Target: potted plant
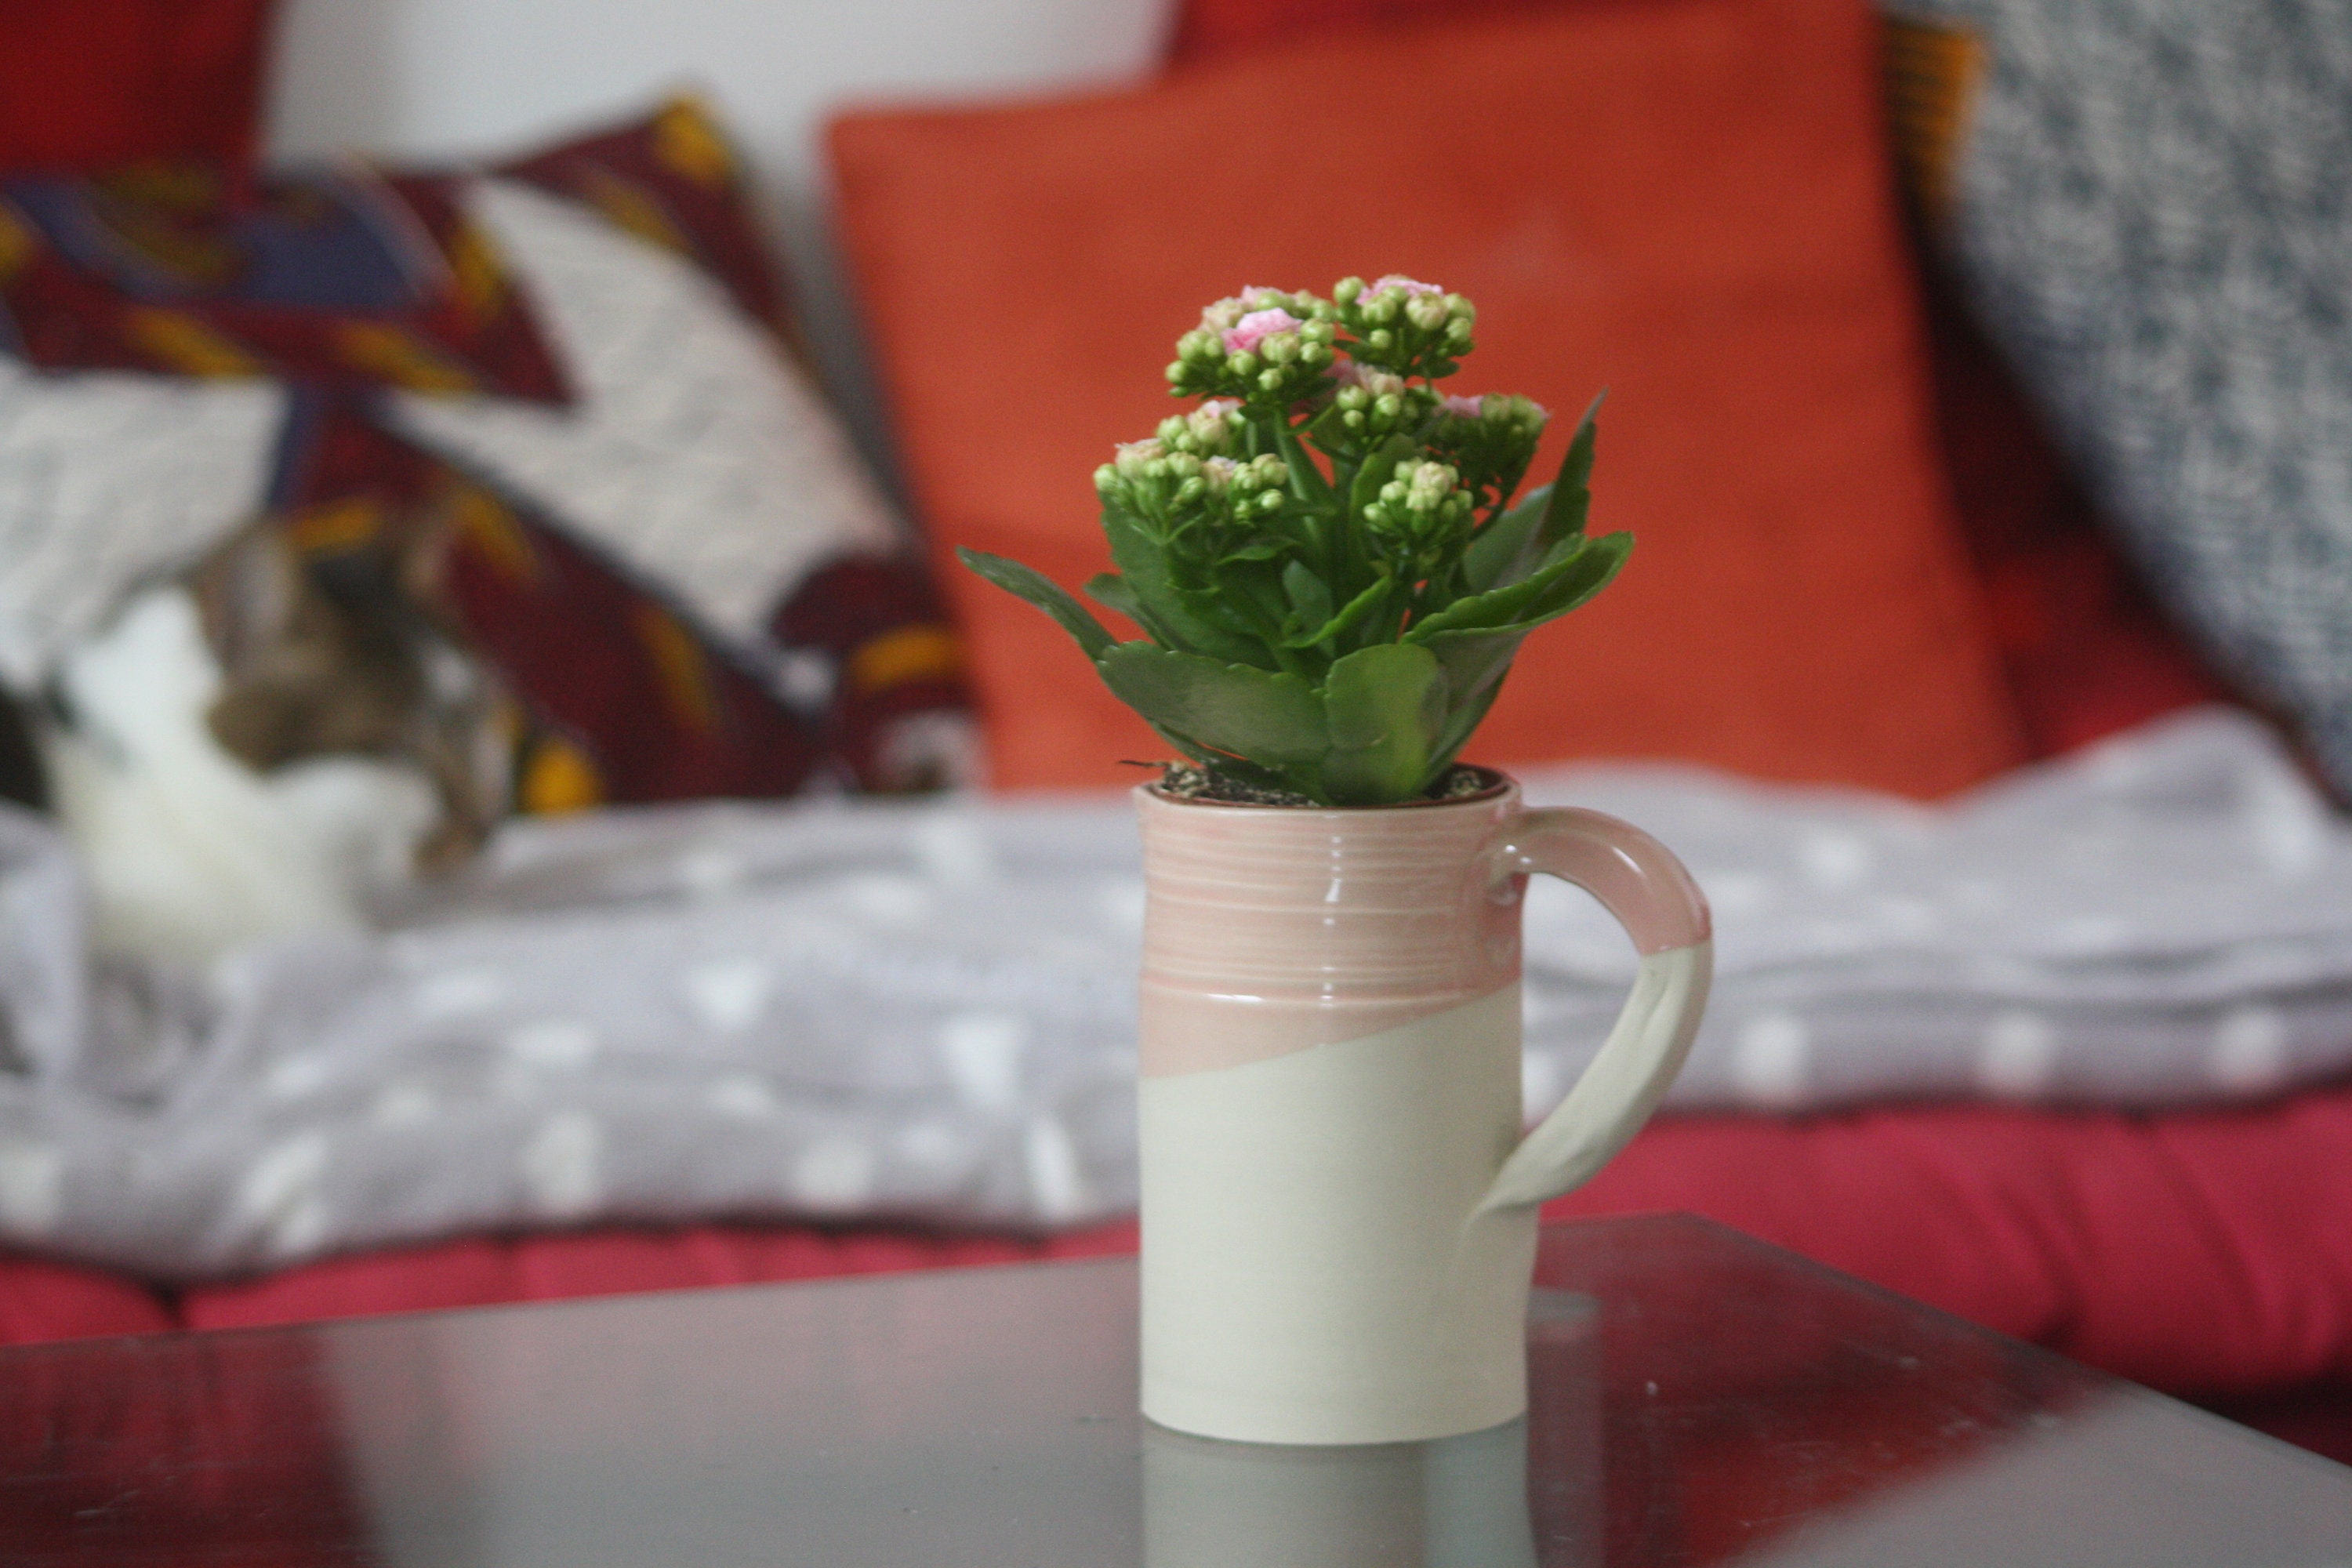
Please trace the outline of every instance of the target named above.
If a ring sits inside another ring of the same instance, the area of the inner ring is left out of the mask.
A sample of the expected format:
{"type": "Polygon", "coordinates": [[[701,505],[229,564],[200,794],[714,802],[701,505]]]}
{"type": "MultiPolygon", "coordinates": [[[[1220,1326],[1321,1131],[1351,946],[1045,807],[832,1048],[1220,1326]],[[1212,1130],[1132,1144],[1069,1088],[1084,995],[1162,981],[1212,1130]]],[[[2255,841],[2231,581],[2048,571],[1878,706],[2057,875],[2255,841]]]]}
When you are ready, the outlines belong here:
{"type": "Polygon", "coordinates": [[[1639,829],[1592,812],[1526,810],[1507,777],[1456,763],[1528,634],[1598,594],[1627,558],[1629,535],[1587,535],[1595,409],[1577,425],[1557,479],[1517,499],[1549,416],[1524,396],[1450,396],[1438,389],[1472,348],[1475,310],[1459,294],[1396,276],[1340,281],[1329,297],[1256,288],[1208,306],[1167,371],[1174,393],[1203,400],[1096,471],[1114,571],[1085,586],[1145,635],[1119,640],[1082,601],[1018,562],[964,550],[969,567],[1041,608],[1072,634],[1102,677],[1184,759],[1139,792],[1148,894],[1140,1025],[1144,1413],[1164,1425],[1213,1436],[1294,1443],[1394,1442],[1483,1429],[1525,1410],[1520,1322],[1534,1253],[1536,1205],[1587,1179],[1647,1118],[1688,1050],[1711,973],[1707,909],[1679,862],[1639,829]],[[1518,902],[1528,873],[1540,869],[1584,885],[1622,921],[1644,956],[1639,979],[1608,1042],[1560,1108],[1520,1137],[1518,902]]]}

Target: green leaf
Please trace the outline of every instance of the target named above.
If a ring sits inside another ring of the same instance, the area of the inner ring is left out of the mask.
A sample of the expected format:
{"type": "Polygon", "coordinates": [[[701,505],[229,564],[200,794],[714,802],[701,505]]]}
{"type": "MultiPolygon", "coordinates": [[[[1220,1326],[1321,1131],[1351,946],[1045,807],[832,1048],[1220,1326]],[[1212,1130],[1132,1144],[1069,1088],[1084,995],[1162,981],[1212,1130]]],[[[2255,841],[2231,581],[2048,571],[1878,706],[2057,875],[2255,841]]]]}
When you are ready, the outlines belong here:
{"type": "Polygon", "coordinates": [[[1322,694],[1331,748],[1320,769],[1326,794],[1336,805],[1386,804],[1411,799],[1428,767],[1433,743],[1446,717],[1446,678],[1436,656],[1427,648],[1407,644],[1382,644],[1359,650],[1333,662],[1322,694]]]}
{"type": "Polygon", "coordinates": [[[1524,632],[1565,615],[1589,601],[1612,581],[1631,553],[1634,536],[1622,531],[1580,542],[1582,547],[1529,581],[1544,581],[1545,586],[1509,628],[1524,632]]]}
{"type": "Polygon", "coordinates": [[[1075,637],[1091,658],[1099,659],[1116,640],[1086,606],[1066,590],[1034,569],[1011,559],[966,548],[958,548],[959,559],[970,569],[990,582],[1044,610],[1075,637]]]}
{"type": "Polygon", "coordinates": [[[1116,645],[1097,659],[1097,667],[1110,690],[1157,727],[1187,737],[1205,747],[1275,768],[1310,763],[1321,758],[1329,744],[1322,705],[1312,687],[1300,677],[1166,649],[1147,642],[1132,641],[1116,645]]]}
{"type": "Polygon", "coordinates": [[[1406,632],[1403,641],[1424,644],[1433,637],[1446,632],[1492,630],[1512,626],[1526,616],[1553,584],[1574,571],[1576,563],[1591,546],[1586,541],[1567,542],[1566,552],[1521,581],[1456,600],[1437,613],[1425,616],[1406,632]]]}
{"type": "MultiPolygon", "coordinates": [[[[1319,626],[1332,618],[1333,605],[1329,587],[1318,574],[1302,562],[1293,560],[1284,570],[1282,584],[1292,611],[1292,625],[1307,627],[1319,626]]],[[[1293,642],[1287,646],[1304,647],[1318,639],[1310,638],[1306,642],[1293,642]]]]}
{"type": "Polygon", "coordinates": [[[1360,518],[1365,509],[1378,499],[1380,490],[1393,478],[1398,462],[1418,456],[1419,447],[1404,435],[1392,435],[1368,457],[1358,470],[1350,488],[1349,512],[1349,518],[1360,518]]]}
{"type": "Polygon", "coordinates": [[[1448,684],[1448,710],[1432,745],[1431,759],[1418,789],[1425,792],[1465,746],[1497,696],[1527,632],[1516,629],[1499,632],[1458,632],[1437,636],[1427,645],[1445,672],[1448,684]]]}
{"type": "Polygon", "coordinates": [[[1129,614],[1155,640],[1171,648],[1209,656],[1231,662],[1268,663],[1264,646],[1238,624],[1231,608],[1204,595],[1183,591],[1174,584],[1165,551],[1140,519],[1124,507],[1106,503],[1101,517],[1114,560],[1137,610],[1129,614]]]}
{"type": "Polygon", "coordinates": [[[1087,595],[1106,607],[1142,626],[1145,622],[1144,615],[1130,588],[1117,573],[1105,573],[1089,579],[1083,588],[1087,595]]]}
{"type": "Polygon", "coordinates": [[[1291,493],[1298,502],[1321,510],[1330,509],[1336,500],[1331,485],[1306,452],[1286,417],[1278,417],[1275,425],[1277,449],[1284,460],[1291,493]]]}
{"type": "Polygon", "coordinates": [[[1607,395],[1604,389],[1588,407],[1573,433],[1559,475],[1553,484],[1540,533],[1541,544],[1548,549],[1563,539],[1582,535],[1588,518],[1591,500],[1590,480],[1595,460],[1597,413],[1607,395]]]}
{"type": "Polygon", "coordinates": [[[1288,648],[1300,649],[1329,643],[1363,622],[1388,599],[1394,580],[1383,574],[1334,616],[1315,630],[1292,638],[1286,645],[1288,648]]]}
{"type": "Polygon", "coordinates": [[[1632,549],[1633,535],[1622,531],[1595,538],[1563,540],[1542,566],[1523,581],[1461,599],[1412,626],[1404,636],[1407,642],[1426,643],[1449,632],[1528,630],[1583,605],[1612,580],[1632,549]]]}
{"type": "Polygon", "coordinates": [[[1465,576],[1474,595],[1517,582],[1527,576],[1540,556],[1534,545],[1554,487],[1547,485],[1535,488],[1471,540],[1462,558],[1465,576]]]}

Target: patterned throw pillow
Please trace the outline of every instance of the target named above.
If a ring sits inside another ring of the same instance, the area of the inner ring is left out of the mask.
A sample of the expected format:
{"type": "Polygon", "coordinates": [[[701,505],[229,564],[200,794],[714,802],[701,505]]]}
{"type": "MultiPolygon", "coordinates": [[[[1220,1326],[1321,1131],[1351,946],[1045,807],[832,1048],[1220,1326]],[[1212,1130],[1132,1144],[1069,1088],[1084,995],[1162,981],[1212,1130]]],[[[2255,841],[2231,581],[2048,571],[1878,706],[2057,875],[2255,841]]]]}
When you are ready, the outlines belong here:
{"type": "Polygon", "coordinates": [[[383,427],[348,398],[308,400],[285,440],[271,514],[312,575],[345,604],[402,595],[476,658],[494,681],[505,747],[477,761],[470,795],[489,778],[511,778],[514,805],[533,813],[705,796],[778,796],[798,793],[821,777],[848,788],[908,789],[945,782],[892,727],[957,707],[952,647],[932,647],[943,635],[926,579],[888,556],[844,554],[809,574],[775,610],[776,642],[787,657],[822,662],[826,679],[807,681],[796,703],[763,671],[533,504],[383,427]]]}
{"type": "Polygon", "coordinates": [[[929,787],[963,776],[970,744],[959,648],[923,566],[780,334],[783,293],[760,251],[733,154],[698,106],[682,100],[635,124],[530,158],[503,175],[345,175],[246,192],[194,182],[134,224],[107,202],[169,185],[162,173],[82,182],[0,178],[16,248],[0,251],[0,306],[41,372],[0,350],[0,675],[24,689],[133,582],[196,562],[229,684],[215,729],[257,766],[272,766],[391,689],[412,690],[446,798],[541,810],[704,795],[929,787]],[[121,323],[164,298],[194,329],[149,357],[121,323]],[[306,584],[299,605],[230,589],[290,559],[306,584]],[[352,355],[348,330],[392,321],[415,351],[352,355]],[[386,655],[369,669],[313,668],[319,650],[366,646],[386,655]],[[82,219],[101,207],[120,219],[93,239],[82,219]],[[254,646],[291,627],[302,648],[254,646]],[[448,742],[485,714],[476,747],[448,742]]]}
{"type": "Polygon", "coordinates": [[[1920,9],[1974,31],[1985,58],[1956,181],[1958,253],[1985,320],[2027,379],[2163,595],[2239,677],[2296,719],[2339,789],[2352,793],[2352,10],[2335,0],[2269,0],[2221,6],[2204,0],[1917,0],[1920,9]]]}
{"type": "Polygon", "coordinates": [[[1920,258],[1937,407],[1960,521],[1985,590],[1989,616],[2030,747],[2036,757],[2059,754],[2176,710],[2230,697],[2157,605],[2116,534],[2056,447],[2026,392],[1975,319],[1946,252],[1970,106],[1984,67],[1983,45],[1972,31],[1911,16],[1889,16],[1885,30],[1890,126],[1920,258]]]}
{"type": "Polygon", "coordinates": [[[564,381],[494,247],[467,216],[454,182],[340,170],[251,183],[217,164],[145,164],[107,176],[26,175],[0,180],[0,348],[43,370],[123,369],[197,377],[263,377],[561,402],[564,381]]]}

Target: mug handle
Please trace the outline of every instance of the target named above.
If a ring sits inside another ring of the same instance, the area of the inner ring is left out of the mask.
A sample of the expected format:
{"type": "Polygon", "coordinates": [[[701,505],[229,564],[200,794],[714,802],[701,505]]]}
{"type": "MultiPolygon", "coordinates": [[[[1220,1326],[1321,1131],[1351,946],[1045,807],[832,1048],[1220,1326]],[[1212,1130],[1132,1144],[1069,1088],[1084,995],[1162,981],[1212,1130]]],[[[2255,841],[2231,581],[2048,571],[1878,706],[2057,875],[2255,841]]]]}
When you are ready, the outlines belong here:
{"type": "Polygon", "coordinates": [[[1585,1183],[1624,1146],[1651,1115],[1686,1058],[1704,1010],[1712,975],[1711,917],[1705,897],[1682,863],[1652,836],[1617,818],[1579,807],[1525,810],[1503,825],[1483,852],[1490,889],[1497,897],[1531,872],[1552,874],[1588,890],[1624,926],[1643,957],[1636,980],[1607,1040],[1563,1101],[1519,1142],[1496,1176],[1478,1213],[1540,1205],[1585,1183]]]}

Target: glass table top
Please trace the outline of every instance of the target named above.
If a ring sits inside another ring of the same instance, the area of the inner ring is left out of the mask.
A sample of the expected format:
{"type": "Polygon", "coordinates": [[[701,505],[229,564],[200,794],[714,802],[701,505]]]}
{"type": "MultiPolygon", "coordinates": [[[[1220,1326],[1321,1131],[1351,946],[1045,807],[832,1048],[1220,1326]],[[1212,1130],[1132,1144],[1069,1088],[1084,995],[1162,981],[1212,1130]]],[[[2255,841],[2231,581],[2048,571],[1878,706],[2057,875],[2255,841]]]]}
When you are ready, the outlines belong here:
{"type": "Polygon", "coordinates": [[[509,1566],[954,1564],[961,1568],[1364,1568],[1750,1563],[1782,1568],[1912,1564],[2352,1567],[2352,1471],[1693,1219],[1647,1218],[1559,1226],[1545,1232],[1529,1330],[1534,1402],[1524,1422],[1436,1444],[1297,1450],[1208,1442],[1149,1427],[1135,1413],[1135,1268],[1127,1259],[743,1288],[362,1321],[284,1330],[79,1342],[0,1352],[0,1563],[509,1566]]]}

